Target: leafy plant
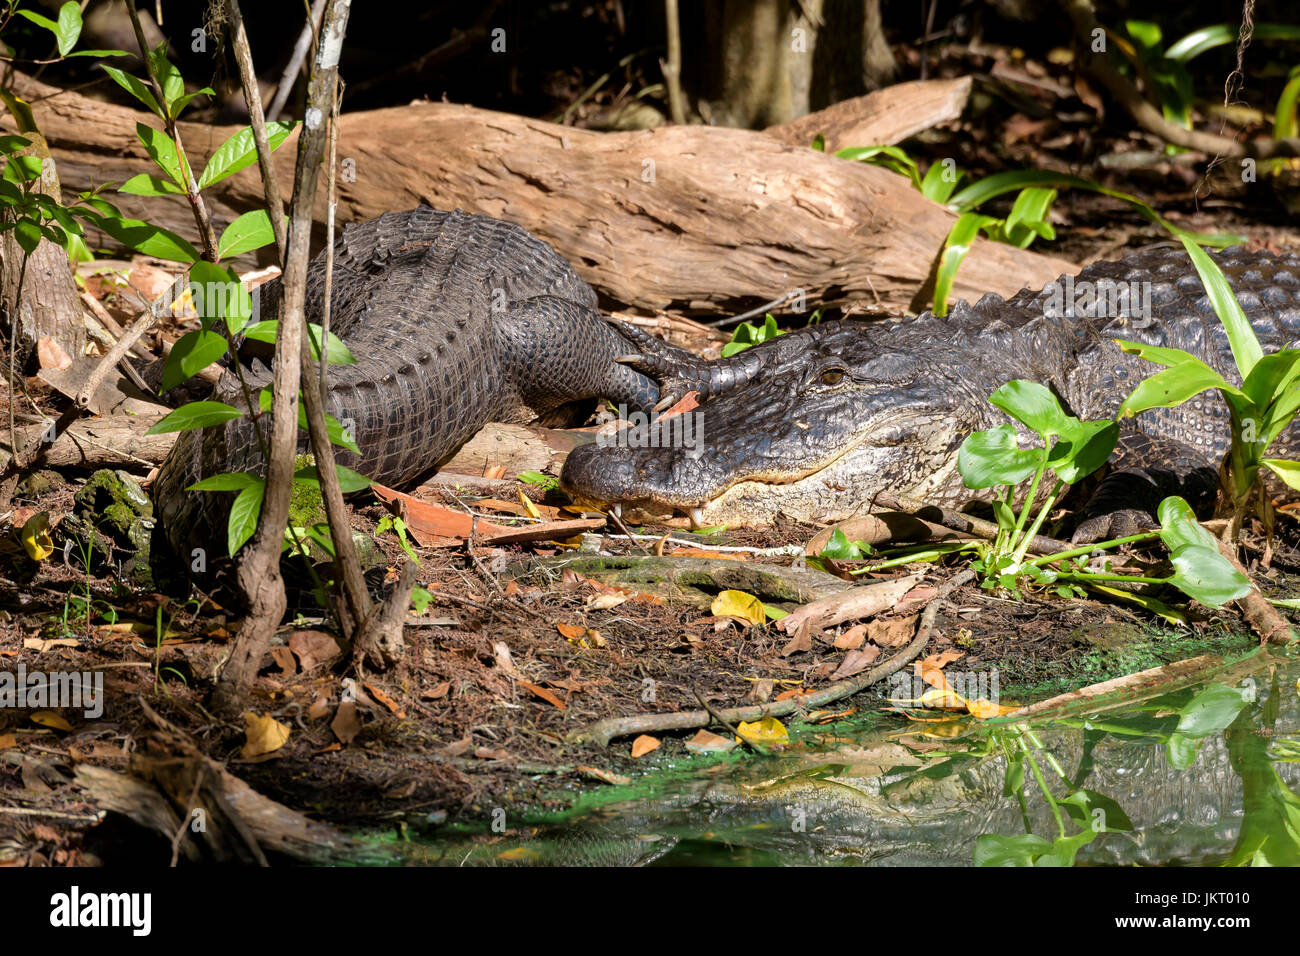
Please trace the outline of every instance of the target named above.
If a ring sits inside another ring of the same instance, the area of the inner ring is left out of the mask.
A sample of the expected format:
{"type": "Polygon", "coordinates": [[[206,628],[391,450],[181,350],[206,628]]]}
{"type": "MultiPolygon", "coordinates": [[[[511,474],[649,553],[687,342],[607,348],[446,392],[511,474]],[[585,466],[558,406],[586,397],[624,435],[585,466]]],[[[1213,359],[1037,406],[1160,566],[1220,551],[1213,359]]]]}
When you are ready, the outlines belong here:
{"type": "Polygon", "coordinates": [[[1208,389],[1218,389],[1230,411],[1229,451],[1221,475],[1232,515],[1224,538],[1235,541],[1252,496],[1257,494],[1262,518],[1271,523],[1271,513],[1258,478],[1261,467],[1267,468],[1290,487],[1300,489],[1300,461],[1264,457],[1269,445],[1295,418],[1300,406],[1300,349],[1285,349],[1265,355],[1252,327],[1221,270],[1204,250],[1184,237],[1183,242],[1225,330],[1242,382],[1241,388],[1231,385],[1223,376],[1200,359],[1184,350],[1118,340],[1123,350],[1167,368],[1141,382],[1122,404],[1119,415],[1131,417],[1155,407],[1175,407],[1208,389]]]}
{"type": "Polygon", "coordinates": [[[721,353],[721,357],[725,358],[785,333],[778,325],[774,316],[768,313],[762,326],[756,326],[747,321],[741,322],[737,327],[730,342],[723,346],[721,353]]]}

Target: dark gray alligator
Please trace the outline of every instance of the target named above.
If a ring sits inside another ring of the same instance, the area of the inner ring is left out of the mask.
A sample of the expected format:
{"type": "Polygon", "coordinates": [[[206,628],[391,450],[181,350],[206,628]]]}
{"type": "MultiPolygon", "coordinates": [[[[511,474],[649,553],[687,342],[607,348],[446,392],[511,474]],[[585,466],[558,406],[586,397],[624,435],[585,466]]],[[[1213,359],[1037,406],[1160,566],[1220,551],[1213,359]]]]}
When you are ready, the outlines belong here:
{"type": "MultiPolygon", "coordinates": [[[[636,347],[598,313],[595,293],[550,246],[513,224],[477,215],[422,208],[388,215],[345,229],[334,250],[330,324],[358,361],[330,367],[327,411],[350,429],[363,455],[341,453],[338,461],[379,482],[401,488],[417,484],[444,463],[487,422],[522,422],[576,400],[602,397],[642,411],[654,405],[659,395],[654,380],[614,359],[636,347]]],[[[265,471],[251,420],[245,417],[218,427],[183,433],[160,469],[154,488],[157,515],[168,540],[178,550],[201,541],[224,542],[222,515],[231,495],[185,490],[197,480],[220,472],[265,471]]],[[[317,256],[309,271],[306,310],[309,321],[320,322],[324,291],[324,257],[317,256]]],[[[227,371],[212,397],[240,408],[246,407],[238,378],[227,371]]],[[[260,289],[260,316],[276,317],[282,295],[279,279],[260,289]]],[[[268,368],[255,364],[243,372],[253,395],[271,380],[268,368]]]]}
{"type": "MultiPolygon", "coordinates": [[[[986,398],[1008,379],[1026,379],[1049,385],[1072,413],[1084,419],[1110,418],[1138,382],[1159,368],[1122,352],[1113,338],[1187,349],[1239,384],[1227,339],[1185,250],[1150,248],[1118,261],[1097,263],[1038,292],[1025,290],[1008,300],[988,294],[973,306],[960,303],[943,319],[928,312],[914,319],[879,322],[847,320],[797,330],[723,360],[684,362],[641,333],[641,354],[630,363],[659,380],[667,403],[694,388],[704,399],[687,442],[675,441],[666,423],[642,425],[604,444],[582,446],[568,456],[561,482],[573,495],[594,502],[661,513],[678,509],[700,524],[756,525],[780,516],[817,521],[839,520],[863,511],[881,489],[955,506],[980,496],[964,488],[956,467],[958,446],[970,432],[1008,421],[986,398]]],[[[1228,413],[1213,391],[1174,408],[1145,413],[1124,433],[1111,473],[1091,502],[1080,540],[1097,540],[1113,528],[1123,534],[1166,493],[1182,492],[1197,504],[1212,496],[1228,436],[1228,413]]],[[[1237,249],[1216,256],[1267,351],[1295,346],[1300,336],[1300,258],[1237,249]]],[[[1271,453],[1292,458],[1300,448],[1300,429],[1291,426],[1275,443],[1271,453]]]]}

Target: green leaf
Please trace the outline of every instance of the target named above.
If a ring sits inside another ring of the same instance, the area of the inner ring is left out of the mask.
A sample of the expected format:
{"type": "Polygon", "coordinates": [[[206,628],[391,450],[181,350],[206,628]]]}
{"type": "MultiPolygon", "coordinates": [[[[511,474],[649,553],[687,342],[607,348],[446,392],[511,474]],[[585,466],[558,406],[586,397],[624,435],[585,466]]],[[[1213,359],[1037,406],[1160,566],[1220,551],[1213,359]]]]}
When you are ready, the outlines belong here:
{"type": "Polygon", "coordinates": [[[953,167],[941,161],[931,164],[920,184],[920,191],[927,199],[946,205],[964,175],[959,172],[950,179],[946,178],[947,171],[953,167]]]}
{"type": "Polygon", "coordinates": [[[235,256],[254,249],[260,248],[274,242],[275,237],[270,217],[266,210],[257,209],[241,215],[228,225],[221,235],[218,245],[218,255],[223,258],[235,256]]]}
{"type": "MultiPolygon", "coordinates": [[[[1166,50],[1164,56],[1168,59],[1180,62],[1185,62],[1215,47],[1232,44],[1237,41],[1238,29],[1235,25],[1219,24],[1213,26],[1197,29],[1173,44],[1166,50]]],[[[1253,26],[1252,34],[1255,39],[1269,39],[1300,40],[1300,27],[1286,24],[1260,23],[1253,26]]]]}
{"type": "MultiPolygon", "coordinates": [[[[263,320],[247,326],[243,331],[244,338],[275,344],[278,326],[278,320],[263,320]]],[[[344,342],[331,331],[327,337],[329,365],[355,364],[356,360],[344,342]]],[[[320,345],[321,325],[314,323],[308,323],[308,334],[312,355],[315,360],[320,361],[320,345]]]]}
{"type": "Polygon", "coordinates": [[[201,401],[187,404],[175,410],[149,429],[146,434],[151,435],[192,430],[222,423],[243,416],[241,411],[224,403],[213,401],[201,401]]]}
{"type": "Polygon", "coordinates": [[[28,218],[18,220],[13,233],[19,245],[26,254],[30,256],[35,251],[43,237],[39,224],[28,218]]]}
{"type": "Polygon", "coordinates": [[[1261,463],[1267,467],[1290,488],[1300,490],[1300,461],[1272,458],[1262,459],[1261,463]]]}
{"type": "Polygon", "coordinates": [[[1232,566],[1215,548],[1199,546],[1186,546],[1173,553],[1170,558],[1176,572],[1168,581],[1189,596],[1210,607],[1216,607],[1244,596],[1251,591],[1250,581],[1232,566]]]}
{"type": "Polygon", "coordinates": [[[811,149],[818,151],[825,152],[825,137],[823,133],[818,133],[813,139],[811,143],[811,149]]]}
{"type": "Polygon", "coordinates": [[[1212,534],[1200,524],[1189,504],[1180,496],[1171,496],[1162,500],[1157,510],[1157,516],[1161,523],[1159,534],[1164,544],[1171,552],[1186,546],[1195,546],[1213,548],[1217,545],[1212,534]]]}
{"type": "Polygon", "coordinates": [[[945,241],[936,275],[935,289],[933,303],[933,314],[941,317],[947,315],[947,304],[958,270],[980,229],[998,222],[996,218],[970,212],[961,214],[954,224],[945,241]]]}
{"type": "Polygon", "coordinates": [[[1068,427],[1068,418],[1055,395],[1043,385],[1025,380],[1012,380],[997,388],[989,398],[989,402],[1024,424],[1044,438],[1059,435],[1068,427]]]}
{"type": "Polygon", "coordinates": [[[177,101],[184,95],[184,82],[179,70],[166,56],[166,48],[169,44],[165,41],[148,54],[153,70],[163,94],[163,100],[172,119],[177,115],[175,109],[177,101]]]}
{"type": "Polygon", "coordinates": [[[958,468],[966,486],[975,490],[996,485],[1015,485],[1033,474],[1042,458],[1042,449],[1020,449],[1015,425],[1005,424],[987,430],[974,432],[964,440],[959,450],[958,468]]]}
{"type": "Polygon", "coordinates": [[[100,66],[112,79],[129,92],[147,108],[160,118],[164,117],[163,111],[152,92],[146,84],[137,78],[116,67],[101,62],[100,66]]]}
{"type": "Polygon", "coordinates": [[[849,540],[841,529],[837,527],[833,531],[827,543],[817,555],[822,558],[835,560],[852,561],[862,560],[871,548],[864,542],[849,540]]]}
{"type": "Polygon", "coordinates": [[[983,834],[976,839],[973,856],[973,861],[976,866],[998,867],[1013,866],[1032,866],[1037,859],[1052,849],[1052,845],[1042,838],[1031,834],[1012,836],[1004,836],[992,834],[983,834]]]}
{"type": "Polygon", "coordinates": [[[1133,830],[1133,823],[1116,801],[1106,795],[1081,788],[1058,802],[1074,821],[1083,828],[1092,829],[1095,811],[1100,810],[1104,813],[1102,820],[1104,828],[1101,832],[1124,832],[1133,830]]]}
{"type": "Polygon", "coordinates": [[[221,358],[229,347],[226,337],[216,332],[204,329],[186,333],[176,342],[165,362],[160,387],[164,391],[174,387],[221,358]]]}
{"type": "Polygon", "coordinates": [[[203,479],[188,487],[187,491],[239,491],[261,480],[256,476],[248,473],[236,472],[234,473],[222,473],[203,479]]]}
{"type": "Polygon", "coordinates": [[[79,37],[82,29],[82,17],[80,5],[72,0],[68,0],[60,7],[57,25],[54,31],[56,36],[58,51],[61,56],[68,56],[79,37]]]}
{"type": "Polygon", "coordinates": [[[1287,393],[1300,375],[1300,349],[1283,349],[1261,357],[1243,383],[1241,389],[1258,408],[1268,408],[1287,393]]]}
{"type": "Polygon", "coordinates": [[[134,195],[149,196],[175,195],[184,193],[183,189],[171,181],[162,179],[154,175],[141,173],[130,178],[118,188],[118,192],[134,195]]]}
{"type": "Polygon", "coordinates": [[[1033,865],[1037,867],[1073,867],[1078,850],[1092,841],[1097,834],[1090,829],[1075,835],[1059,837],[1054,840],[1050,851],[1036,858],[1033,865]]]}
{"type": "MultiPolygon", "coordinates": [[[[1158,407],[1175,407],[1202,392],[1212,388],[1216,388],[1241,394],[1238,390],[1229,385],[1222,375],[1197,358],[1192,358],[1182,363],[1166,369],[1143,380],[1123,402],[1118,412],[1118,417],[1133,417],[1146,410],[1158,407]]],[[[1126,347],[1123,351],[1130,352],[1138,351],[1126,347]]]]}
{"type": "Polygon", "coordinates": [[[1249,703],[1241,689],[1222,684],[1212,684],[1201,691],[1181,709],[1176,732],[1190,738],[1202,738],[1220,733],[1227,729],[1249,703]]]}
{"type": "Polygon", "coordinates": [[[547,491],[559,490],[559,484],[558,479],[535,471],[524,471],[516,475],[516,479],[521,482],[533,485],[547,491]]]}
{"type": "Polygon", "coordinates": [[[256,483],[244,488],[238,495],[232,504],[228,524],[228,551],[232,557],[255,532],[265,492],[265,481],[257,478],[256,483]]]}
{"type": "Polygon", "coordinates": [[[1103,420],[1082,422],[1071,416],[1067,416],[1067,424],[1059,441],[1053,446],[1048,465],[1061,481],[1072,484],[1098,470],[1108,461],[1118,441],[1119,427],[1116,422],[1103,420]]]}
{"type": "Polygon", "coordinates": [[[906,152],[898,147],[890,145],[843,148],[834,154],[838,158],[882,166],[910,179],[914,187],[920,190],[922,185],[916,164],[906,152]]]}
{"type": "MultiPolygon", "coordinates": [[[[198,181],[199,188],[203,189],[257,162],[256,148],[251,127],[245,127],[234,134],[221,145],[209,160],[198,181]]],[[[295,126],[294,122],[276,122],[267,124],[268,145],[273,150],[283,143],[295,126]]]]}
{"type": "Polygon", "coordinates": [[[5,135],[0,135],[0,152],[10,153],[30,147],[33,141],[25,137],[13,134],[7,134],[5,135]]]}
{"type": "Polygon", "coordinates": [[[184,191],[189,177],[184,173],[175,144],[168,134],[138,122],[136,128],[138,137],[148,154],[161,169],[184,191]]]}
{"type": "Polygon", "coordinates": [[[237,273],[220,265],[201,260],[192,265],[188,276],[191,296],[194,308],[206,327],[211,327],[216,320],[223,318],[232,336],[238,333],[247,321],[251,308],[251,299],[237,273]]]}
{"type": "Polygon", "coordinates": [[[83,210],[83,218],[91,218],[100,229],[121,243],[140,253],[162,259],[193,264],[201,258],[197,250],[183,238],[163,228],[138,220],[102,216],[88,217],[83,210]]]}
{"type": "Polygon", "coordinates": [[[107,50],[90,49],[77,51],[67,54],[68,58],[77,57],[92,57],[96,58],[111,57],[130,56],[131,54],[126,51],[118,50],[107,50]]]}
{"type": "Polygon", "coordinates": [[[1243,380],[1247,379],[1263,354],[1261,346],[1250,322],[1237,301],[1230,285],[1220,269],[1202,248],[1186,236],[1179,236],[1181,241],[1190,256],[1210,300],[1226,331],[1236,364],[1243,380]]]}
{"type": "Polygon", "coordinates": [[[208,86],[190,93],[187,93],[180,97],[173,103],[171,108],[174,110],[174,117],[179,117],[184,110],[194,99],[201,95],[212,96],[216,95],[214,90],[208,86]]]}
{"type": "MultiPolygon", "coordinates": [[[[371,485],[370,479],[344,466],[335,464],[341,491],[345,494],[363,490],[371,485]]],[[[320,485],[319,473],[315,464],[298,470],[294,475],[294,482],[301,482],[316,487],[320,485]]]]}

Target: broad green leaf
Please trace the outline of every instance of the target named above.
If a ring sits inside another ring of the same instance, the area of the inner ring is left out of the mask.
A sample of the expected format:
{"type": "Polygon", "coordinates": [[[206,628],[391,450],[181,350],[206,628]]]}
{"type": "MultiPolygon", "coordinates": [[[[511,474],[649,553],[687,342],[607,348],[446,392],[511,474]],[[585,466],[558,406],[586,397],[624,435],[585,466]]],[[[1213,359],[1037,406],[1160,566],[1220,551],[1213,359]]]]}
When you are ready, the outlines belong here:
{"type": "Polygon", "coordinates": [[[222,357],[227,350],[228,342],[224,335],[204,329],[186,333],[176,342],[165,362],[161,382],[161,390],[166,391],[186,380],[222,357]]]}
{"type": "Polygon", "coordinates": [[[958,172],[950,179],[946,178],[947,170],[956,168],[939,160],[931,164],[920,184],[920,190],[925,197],[941,204],[946,204],[964,176],[958,172]]]}
{"type": "Polygon", "coordinates": [[[1070,867],[1074,865],[1078,850],[1092,841],[1096,835],[1090,828],[1078,834],[1064,837],[1058,837],[1054,840],[1050,851],[1036,858],[1033,865],[1037,867],[1070,867]]]}
{"type": "Polygon", "coordinates": [[[167,134],[142,123],[137,123],[136,128],[138,137],[149,155],[154,161],[182,190],[186,189],[188,177],[183,170],[175,144],[167,134]]]}
{"type": "Polygon", "coordinates": [[[1067,426],[1057,443],[1053,446],[1049,466],[1063,482],[1072,484],[1098,470],[1108,461],[1118,441],[1119,427],[1116,422],[1103,420],[1082,422],[1070,416],[1067,420],[1067,426]]]}
{"type": "Polygon", "coordinates": [[[183,238],[163,228],[138,220],[99,216],[92,219],[100,229],[125,245],[143,254],[170,261],[193,263],[201,258],[197,250],[183,238]]]}
{"type": "Polygon", "coordinates": [[[222,266],[200,260],[192,265],[189,276],[191,297],[196,311],[208,326],[212,320],[223,319],[232,336],[238,334],[250,318],[252,305],[251,297],[237,273],[222,266]]]}
{"type": "Polygon", "coordinates": [[[275,241],[274,231],[269,215],[266,210],[258,209],[242,214],[227,226],[219,239],[218,248],[219,257],[232,257],[269,244],[275,241]]]}
{"type": "Polygon", "coordinates": [[[1215,548],[1216,544],[1214,537],[1197,519],[1195,514],[1186,500],[1178,496],[1171,496],[1162,500],[1156,512],[1161,524],[1159,534],[1166,547],[1172,552],[1181,547],[1192,546],[1215,548]]]}
{"type": "Polygon", "coordinates": [[[0,152],[10,153],[30,147],[33,142],[25,137],[13,134],[7,134],[5,135],[0,135],[0,152]]]}
{"type": "Polygon", "coordinates": [[[1043,385],[1027,380],[1012,380],[997,388],[989,398],[989,402],[1024,424],[1044,438],[1059,435],[1068,427],[1067,417],[1055,395],[1043,385]]]}
{"type": "MultiPolygon", "coordinates": [[[[1183,63],[1215,47],[1234,44],[1238,38],[1238,26],[1229,24],[1218,24],[1193,31],[1170,46],[1165,52],[1165,58],[1183,63]]],[[[1252,34],[1254,39],[1269,39],[1300,40],[1300,26],[1272,23],[1253,24],[1252,34]]]]}
{"type": "Polygon", "coordinates": [[[1176,572],[1168,581],[1189,596],[1210,607],[1217,607],[1248,594],[1252,588],[1249,580],[1232,566],[1215,548],[1195,545],[1188,545],[1171,552],[1171,561],[1176,572]]]}
{"type": "Polygon", "coordinates": [[[82,19],[80,5],[72,0],[68,0],[60,8],[57,22],[29,10],[19,10],[13,11],[54,34],[59,55],[68,56],[80,35],[82,27],[82,19]]]}
{"type": "Polygon", "coordinates": [[[833,529],[832,533],[827,543],[816,556],[833,560],[854,561],[863,560],[865,552],[870,552],[870,547],[865,545],[866,542],[850,541],[839,527],[833,529]]]}
{"type": "Polygon", "coordinates": [[[1271,458],[1262,459],[1261,463],[1269,468],[1279,478],[1292,489],[1300,490],[1300,461],[1271,458]]]}
{"type": "Polygon", "coordinates": [[[255,532],[265,492],[265,481],[259,478],[256,483],[244,488],[237,496],[232,504],[228,524],[228,551],[232,557],[255,532]]]}
{"type": "MultiPolygon", "coordinates": [[[[198,181],[199,188],[203,189],[257,162],[256,147],[251,127],[245,127],[234,134],[219,147],[209,160],[198,181]]],[[[275,122],[267,124],[268,145],[273,150],[283,143],[296,124],[289,122],[275,122]]]]}
{"type": "Polygon", "coordinates": [[[1094,823],[1094,813],[1100,809],[1104,815],[1101,821],[1104,826],[1103,832],[1124,832],[1133,830],[1133,822],[1114,799],[1095,791],[1080,789],[1058,802],[1074,821],[1083,828],[1090,829],[1094,823]]]}
{"type": "Polygon", "coordinates": [[[973,855],[974,865],[985,867],[1032,866],[1037,859],[1052,849],[1052,845],[1042,838],[1032,834],[1025,834],[1013,836],[1004,836],[992,834],[983,834],[976,839],[973,855]]]}
{"type": "Polygon", "coordinates": [[[10,156],[4,167],[4,178],[15,184],[39,181],[42,173],[42,162],[40,157],[32,155],[10,156]]]}
{"type": "Polygon", "coordinates": [[[1229,727],[1249,702],[1241,689],[1222,684],[1212,684],[1201,691],[1181,709],[1176,732],[1191,738],[1201,738],[1221,733],[1229,727]]]}
{"type": "Polygon", "coordinates": [[[77,51],[67,54],[68,58],[77,57],[91,57],[98,58],[109,57],[132,56],[127,51],[117,50],[107,50],[89,49],[77,51]]]}
{"type": "Polygon", "coordinates": [[[1114,598],[1134,604],[1176,625],[1187,626],[1189,622],[1186,614],[1149,595],[1126,589],[1114,587],[1090,580],[1082,582],[1090,589],[1114,598]]]}
{"type": "Polygon", "coordinates": [[[898,147],[890,145],[878,145],[880,146],[850,147],[839,150],[834,155],[838,158],[883,166],[901,175],[907,176],[918,190],[923,188],[916,164],[906,152],[898,147]]]}
{"type": "Polygon", "coordinates": [[[182,96],[178,97],[171,107],[174,112],[174,117],[179,117],[184,110],[194,99],[201,95],[212,96],[216,95],[214,90],[208,86],[190,93],[187,93],[182,96]]]}
{"type": "Polygon", "coordinates": [[[181,406],[150,428],[146,434],[151,435],[192,430],[222,423],[242,416],[242,412],[227,404],[214,401],[200,401],[181,406]]]}
{"type": "Polygon", "coordinates": [[[974,432],[964,440],[959,450],[958,468],[966,487],[980,489],[998,485],[1015,485],[1033,474],[1042,458],[1042,449],[1020,449],[1015,425],[1005,424],[987,430],[974,432]]]}
{"type": "Polygon", "coordinates": [[[15,237],[19,245],[26,254],[30,256],[35,251],[43,237],[39,224],[28,218],[18,220],[14,230],[15,237]]]}
{"type": "Polygon", "coordinates": [[[184,95],[184,82],[179,69],[165,57],[167,44],[166,40],[148,54],[155,75],[163,93],[163,99],[169,114],[173,119],[177,115],[175,107],[180,97],[184,95]]]}
{"type": "Polygon", "coordinates": [[[201,480],[188,487],[187,491],[239,491],[263,479],[248,473],[236,472],[234,473],[220,473],[201,480]]]}
{"type": "Polygon", "coordinates": [[[1231,287],[1223,273],[1206,252],[1196,243],[1184,235],[1180,239],[1191,258],[1209,298],[1226,331],[1236,364],[1243,380],[1247,379],[1257,363],[1263,355],[1261,346],[1250,322],[1236,299],[1231,287]]]}
{"type": "Polygon", "coordinates": [[[123,88],[129,92],[147,108],[161,119],[165,116],[153,93],[146,83],[118,68],[101,62],[100,67],[123,88]]]}
{"type": "Polygon", "coordinates": [[[118,188],[118,192],[134,195],[149,196],[184,194],[184,189],[172,182],[151,174],[142,173],[130,178],[118,188]]]}
{"type": "MultiPolygon", "coordinates": [[[[363,490],[371,485],[370,479],[344,466],[335,464],[341,490],[344,494],[363,490]]],[[[294,481],[305,483],[318,488],[320,484],[318,469],[314,464],[298,470],[294,475],[294,481]]]]}
{"type": "Polygon", "coordinates": [[[1161,28],[1154,22],[1129,19],[1125,21],[1125,27],[1130,36],[1143,47],[1150,50],[1158,50],[1161,44],[1162,36],[1161,28]]]}

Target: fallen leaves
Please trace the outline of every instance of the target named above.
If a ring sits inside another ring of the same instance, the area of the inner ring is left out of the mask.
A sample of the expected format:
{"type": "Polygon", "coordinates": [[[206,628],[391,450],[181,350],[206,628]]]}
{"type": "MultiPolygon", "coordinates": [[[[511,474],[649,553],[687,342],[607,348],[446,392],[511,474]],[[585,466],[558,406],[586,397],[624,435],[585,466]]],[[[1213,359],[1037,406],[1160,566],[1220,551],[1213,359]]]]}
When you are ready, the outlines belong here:
{"type": "Polygon", "coordinates": [[[739,723],[736,728],[743,740],[738,739],[738,742],[746,742],[763,747],[785,747],[789,742],[789,735],[787,729],[774,717],[765,717],[758,721],[739,723]]]}
{"type": "Polygon", "coordinates": [[[42,511],[31,516],[24,524],[19,534],[20,540],[27,554],[35,561],[42,561],[49,557],[54,551],[50,533],[49,512],[42,511]]]}
{"type": "Polygon", "coordinates": [[[711,613],[716,617],[729,617],[738,619],[752,625],[758,625],[766,622],[767,616],[763,603],[756,597],[746,592],[737,590],[722,590],[711,603],[711,613]]]}
{"type": "Polygon", "coordinates": [[[661,741],[654,737],[647,735],[640,735],[633,740],[631,748],[631,756],[634,758],[639,758],[658,749],[661,745],[661,741]]]}
{"type": "Polygon", "coordinates": [[[288,741],[291,731],[289,726],[269,716],[258,715],[251,710],[244,713],[245,729],[245,743],[241,750],[241,755],[245,760],[272,753],[281,748],[288,741]]]}

